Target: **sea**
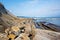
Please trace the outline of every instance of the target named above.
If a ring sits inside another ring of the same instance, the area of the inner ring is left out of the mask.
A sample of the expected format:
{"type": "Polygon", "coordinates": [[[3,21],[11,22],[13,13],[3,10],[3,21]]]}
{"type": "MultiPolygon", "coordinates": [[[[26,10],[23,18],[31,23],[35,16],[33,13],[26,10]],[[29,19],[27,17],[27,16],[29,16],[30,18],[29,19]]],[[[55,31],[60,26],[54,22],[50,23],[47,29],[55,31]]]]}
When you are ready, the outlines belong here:
{"type": "Polygon", "coordinates": [[[44,17],[40,18],[34,18],[35,20],[35,22],[45,22],[54,24],[60,26],[60,18],[57,18],[53,17],[55,18],[51,17],[52,18],[48,17],[44,17]]]}

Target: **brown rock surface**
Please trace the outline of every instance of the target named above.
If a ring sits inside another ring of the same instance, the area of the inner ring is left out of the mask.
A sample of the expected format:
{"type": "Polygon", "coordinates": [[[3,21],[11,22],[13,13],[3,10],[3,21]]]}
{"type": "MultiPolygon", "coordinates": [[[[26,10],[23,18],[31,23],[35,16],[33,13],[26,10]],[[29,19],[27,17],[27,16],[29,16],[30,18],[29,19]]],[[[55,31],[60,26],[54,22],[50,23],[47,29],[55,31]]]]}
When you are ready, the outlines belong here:
{"type": "Polygon", "coordinates": [[[34,39],[33,37],[33,40],[60,40],[60,33],[58,32],[56,32],[48,30],[36,29],[35,33],[36,32],[34,39]]]}
{"type": "Polygon", "coordinates": [[[30,39],[27,34],[23,33],[19,35],[20,36],[15,39],[16,40],[30,40],[30,39]]]}

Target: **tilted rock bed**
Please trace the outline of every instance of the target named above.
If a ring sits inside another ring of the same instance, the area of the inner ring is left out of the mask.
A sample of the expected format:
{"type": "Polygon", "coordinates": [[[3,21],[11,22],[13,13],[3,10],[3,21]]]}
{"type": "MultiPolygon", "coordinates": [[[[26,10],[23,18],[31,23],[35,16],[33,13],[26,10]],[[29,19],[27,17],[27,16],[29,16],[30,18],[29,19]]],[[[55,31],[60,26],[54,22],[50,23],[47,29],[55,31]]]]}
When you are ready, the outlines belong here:
{"type": "MultiPolygon", "coordinates": [[[[0,40],[60,40],[60,33],[59,32],[50,31],[50,30],[34,29],[34,31],[33,34],[28,34],[24,32],[19,32],[19,35],[17,35],[15,34],[16,32],[15,33],[12,32],[12,33],[11,32],[8,34],[7,33],[0,33],[0,40]],[[35,34],[33,35],[33,34],[35,34]],[[35,32],[35,33],[34,32],[35,32]]],[[[15,30],[15,31],[17,31],[15,30]]]]}

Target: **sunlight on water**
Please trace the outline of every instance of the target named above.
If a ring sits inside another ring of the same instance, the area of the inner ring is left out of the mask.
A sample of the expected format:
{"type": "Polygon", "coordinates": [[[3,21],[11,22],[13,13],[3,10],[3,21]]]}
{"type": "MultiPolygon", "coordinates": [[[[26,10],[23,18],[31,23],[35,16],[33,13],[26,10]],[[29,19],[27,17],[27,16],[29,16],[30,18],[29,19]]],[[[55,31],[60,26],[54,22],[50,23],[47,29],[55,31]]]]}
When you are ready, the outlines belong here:
{"type": "Polygon", "coordinates": [[[37,21],[35,22],[45,22],[54,24],[60,26],[60,18],[39,18],[35,20],[37,21]]]}

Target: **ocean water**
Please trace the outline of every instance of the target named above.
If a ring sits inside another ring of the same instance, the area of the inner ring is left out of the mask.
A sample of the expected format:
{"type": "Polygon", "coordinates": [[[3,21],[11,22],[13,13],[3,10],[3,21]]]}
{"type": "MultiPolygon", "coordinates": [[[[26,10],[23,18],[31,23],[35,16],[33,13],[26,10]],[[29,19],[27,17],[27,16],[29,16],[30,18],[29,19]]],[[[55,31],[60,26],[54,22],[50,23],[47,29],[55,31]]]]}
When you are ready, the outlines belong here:
{"type": "Polygon", "coordinates": [[[56,25],[60,26],[60,18],[48,18],[47,21],[48,22],[52,23],[56,25]]]}
{"type": "Polygon", "coordinates": [[[45,22],[54,24],[60,26],[60,18],[36,18],[36,20],[34,21],[39,22],[43,22],[44,21],[45,22]]]}

